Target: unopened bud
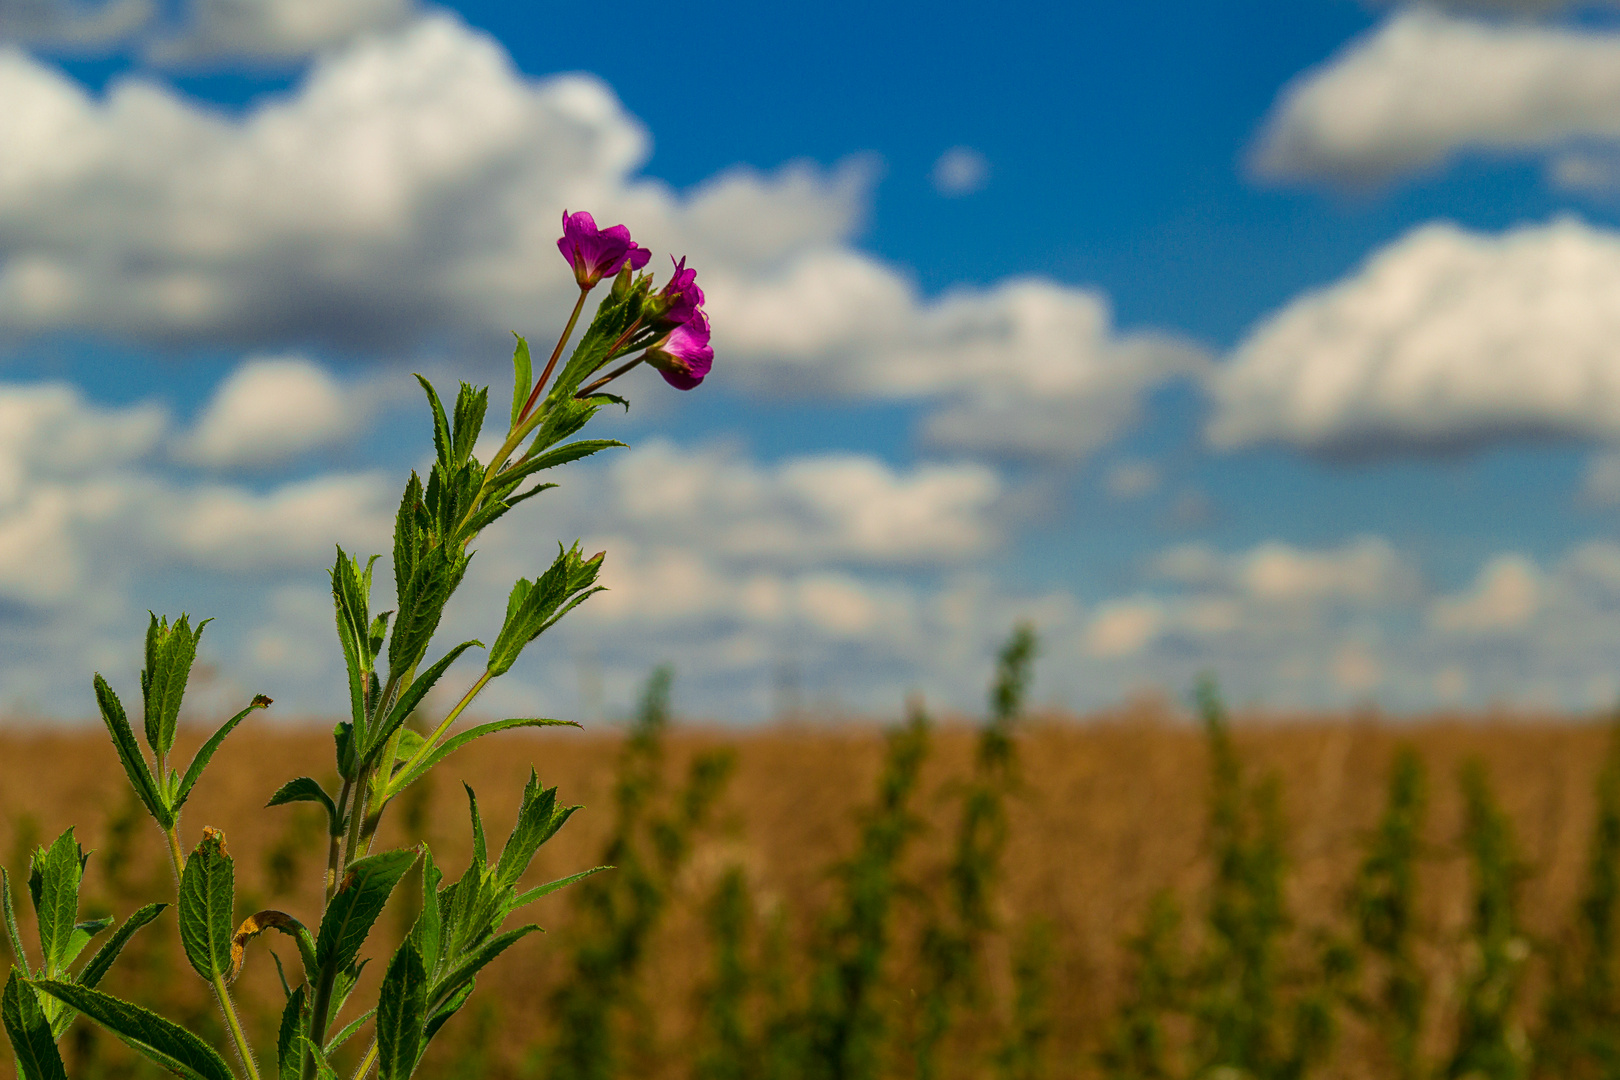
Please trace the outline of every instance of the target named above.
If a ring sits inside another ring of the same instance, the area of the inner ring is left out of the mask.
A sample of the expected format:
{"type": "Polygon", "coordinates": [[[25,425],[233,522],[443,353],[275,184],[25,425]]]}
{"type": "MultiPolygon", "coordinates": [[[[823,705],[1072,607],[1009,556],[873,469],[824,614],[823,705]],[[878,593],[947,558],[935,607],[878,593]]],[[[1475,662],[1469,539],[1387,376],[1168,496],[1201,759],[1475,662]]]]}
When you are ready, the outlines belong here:
{"type": "Polygon", "coordinates": [[[631,266],[627,263],[614,278],[610,293],[613,300],[622,302],[629,295],[633,281],[633,272],[631,266]]]}

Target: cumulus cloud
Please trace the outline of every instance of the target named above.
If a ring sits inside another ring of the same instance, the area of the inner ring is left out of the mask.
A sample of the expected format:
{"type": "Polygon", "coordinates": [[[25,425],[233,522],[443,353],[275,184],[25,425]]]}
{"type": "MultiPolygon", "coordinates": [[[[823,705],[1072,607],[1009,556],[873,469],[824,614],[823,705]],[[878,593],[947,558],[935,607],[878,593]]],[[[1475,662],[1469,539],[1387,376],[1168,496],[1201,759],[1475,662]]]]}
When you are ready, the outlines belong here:
{"type": "Polygon", "coordinates": [[[1365,184],[1434,168],[1459,153],[1470,151],[1517,154],[1543,152],[1577,139],[1611,141],[1620,136],[1620,34],[1510,22],[1489,22],[1456,17],[1426,6],[1404,10],[1318,67],[1304,73],[1285,88],[1266,121],[1253,159],[1258,172],[1272,178],[1365,184]]]}
{"type": "Polygon", "coordinates": [[[1223,555],[1205,544],[1184,545],[1159,554],[1150,565],[1158,577],[1202,589],[1236,593],[1254,601],[1273,604],[1313,604],[1327,601],[1371,605],[1409,597],[1423,589],[1417,569],[1382,537],[1360,537],[1334,549],[1308,550],[1277,541],[1267,542],[1237,556],[1223,555]]]}
{"type": "Polygon", "coordinates": [[[1481,570],[1472,588],[1460,596],[1437,598],[1430,613],[1433,624],[1443,630],[1472,633],[1522,630],[1536,614],[1542,602],[1541,576],[1534,564],[1520,555],[1502,555],[1496,557],[1481,570]]]}
{"type": "Polygon", "coordinates": [[[275,464],[350,436],[362,419],[359,404],[327,370],[303,357],[251,357],[222,382],[193,429],[176,446],[180,459],[214,467],[275,464]]]}
{"type": "Polygon", "coordinates": [[[1306,294],[1262,322],[1220,368],[1210,385],[1215,407],[1208,434],[1222,448],[1278,441],[1317,451],[1360,453],[1413,448],[1448,448],[1519,435],[1611,439],[1620,434],[1620,316],[1612,298],[1620,292],[1620,237],[1568,218],[1491,237],[1442,224],[1420,228],[1375,255],[1357,272],[1328,288],[1306,294]]]}
{"type": "Polygon", "coordinates": [[[146,47],[149,58],[161,63],[189,63],[226,58],[257,60],[286,60],[302,57],[345,42],[361,34],[384,30],[403,24],[418,11],[414,0],[191,0],[185,20],[177,30],[157,37],[146,47]]]}
{"type": "Polygon", "coordinates": [[[268,351],[316,345],[334,354],[409,350],[456,340],[491,344],[508,329],[545,334],[557,328],[532,324],[568,309],[572,285],[554,249],[559,209],[589,207],[601,221],[629,221],[643,244],[690,257],[710,298],[717,346],[735,384],[769,394],[826,393],[929,404],[923,435],[935,446],[979,452],[1074,457],[1106,441],[1132,420],[1146,391],[1205,363],[1200,349],[1163,335],[1118,333],[1100,294],[1036,279],[927,297],[893,267],[849,247],[865,213],[877,168],[861,157],[829,169],[797,162],[770,173],[735,168],[681,194],[636,174],[650,152],[647,135],[600,81],[582,76],[526,79],[497,43],[445,15],[432,15],[321,57],[293,92],[227,118],[147,79],[123,79],[100,98],[21,51],[0,52],[0,263],[0,337],[85,331],[158,344],[234,343],[268,351]]]}
{"type": "Polygon", "coordinates": [[[106,0],[100,3],[75,3],[68,0],[9,0],[0,10],[0,41],[18,41],[34,46],[73,51],[97,50],[127,39],[150,22],[158,10],[153,0],[106,0]]]}

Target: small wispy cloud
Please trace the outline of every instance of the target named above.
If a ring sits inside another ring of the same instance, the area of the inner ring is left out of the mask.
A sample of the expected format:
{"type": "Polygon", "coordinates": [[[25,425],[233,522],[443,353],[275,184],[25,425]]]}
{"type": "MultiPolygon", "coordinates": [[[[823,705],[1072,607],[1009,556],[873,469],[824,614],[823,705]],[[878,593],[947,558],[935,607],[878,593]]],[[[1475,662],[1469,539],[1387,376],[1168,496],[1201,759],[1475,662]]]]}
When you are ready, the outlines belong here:
{"type": "Polygon", "coordinates": [[[983,189],[988,184],[990,167],[986,158],[979,151],[967,146],[956,146],[944,152],[935,163],[931,175],[932,184],[937,192],[946,197],[959,197],[975,193],[983,189]]]}

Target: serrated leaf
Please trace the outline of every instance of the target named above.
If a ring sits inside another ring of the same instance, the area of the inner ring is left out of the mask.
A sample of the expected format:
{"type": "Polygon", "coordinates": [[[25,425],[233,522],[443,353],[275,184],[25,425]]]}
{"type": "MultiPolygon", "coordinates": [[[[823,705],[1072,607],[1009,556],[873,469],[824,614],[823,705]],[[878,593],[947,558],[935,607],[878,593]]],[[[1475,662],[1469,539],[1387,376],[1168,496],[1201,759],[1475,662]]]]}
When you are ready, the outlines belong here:
{"type": "Polygon", "coordinates": [[[486,966],[512,945],[532,933],[540,931],[540,926],[530,924],[501,934],[485,942],[464,959],[454,964],[446,974],[433,988],[434,1000],[444,1000],[468,983],[486,966]]]}
{"type": "Polygon", "coordinates": [[[299,1035],[298,1041],[303,1051],[311,1055],[314,1060],[316,1080],[337,1080],[337,1074],[322,1050],[307,1035],[299,1035]]]}
{"type": "Polygon", "coordinates": [[[370,962],[370,957],[350,966],[340,971],[334,982],[330,1015],[334,1017],[341,1014],[350,996],[357,986],[365,968],[370,962]]]}
{"type": "Polygon", "coordinates": [[[434,431],[433,436],[436,458],[441,468],[448,470],[452,467],[452,444],[450,428],[442,402],[432,384],[418,373],[416,377],[426,393],[433,415],[434,431]]]}
{"type": "Polygon", "coordinates": [[[472,859],[474,864],[481,868],[487,866],[488,861],[486,836],[475,793],[471,786],[464,782],[463,786],[469,802],[469,810],[473,839],[472,859]]]}
{"type": "Polygon", "coordinates": [[[77,980],[82,985],[93,988],[97,986],[135,933],[158,917],[167,907],[167,903],[152,903],[144,906],[132,914],[92,956],[80,973],[77,980]]]}
{"type": "Polygon", "coordinates": [[[421,956],[431,977],[437,973],[440,956],[441,916],[439,889],[442,877],[430,851],[424,846],[421,876],[422,892],[422,905],[409,936],[421,956]]]}
{"type": "Polygon", "coordinates": [[[34,988],[78,1010],[113,1033],[138,1052],[188,1080],[234,1080],[232,1072],[223,1058],[199,1038],[178,1025],[146,1009],[97,990],[67,982],[43,980],[32,983],[34,988]]]}
{"type": "Polygon", "coordinates": [[[44,970],[48,977],[54,977],[65,967],[77,919],[78,900],[83,871],[82,852],[75,838],[73,829],[69,828],[56,839],[39,862],[40,888],[35,900],[38,934],[42,950],[44,970]]]}
{"type": "Polygon", "coordinates": [[[368,765],[389,739],[400,728],[450,666],[468,649],[474,647],[483,647],[483,642],[471,640],[459,644],[413,680],[408,688],[402,693],[386,719],[372,734],[362,758],[368,765]]]}
{"type": "Polygon", "coordinates": [[[464,382],[460,386],[455,407],[452,452],[454,465],[458,467],[468,462],[481,430],[488,404],[488,387],[474,387],[464,382]]]}
{"type": "Polygon", "coordinates": [[[427,977],[422,959],[408,939],[395,953],[385,974],[380,991],[377,1015],[378,1080],[406,1080],[414,1069],[420,1051],[427,1003],[427,977]]]}
{"type": "Polygon", "coordinates": [[[532,360],[528,343],[522,336],[514,334],[517,343],[515,347],[513,359],[514,375],[514,388],[511,406],[511,428],[515,429],[518,423],[520,414],[533,388],[532,360]]]}
{"type": "Polygon", "coordinates": [[[160,758],[173,748],[178,714],[201,635],[209,620],[205,619],[193,629],[184,613],[172,624],[149,611],[151,618],[146,639],[146,666],[141,675],[145,733],[148,744],[160,758]]]}
{"type": "Polygon", "coordinates": [[[9,875],[4,867],[0,867],[0,902],[3,906],[4,923],[14,965],[26,973],[29,969],[17,923],[11,893],[9,875]]]}
{"type": "Polygon", "coordinates": [[[98,706],[117,753],[135,792],[159,826],[166,829],[174,825],[174,818],[146,762],[118,697],[99,673],[94,676],[93,683],[98,706]]]}
{"type": "Polygon", "coordinates": [[[112,925],[113,921],[110,917],[78,922],[74,927],[67,946],[58,964],[58,969],[64,972],[89,944],[95,936],[112,925]]]}
{"type": "Polygon", "coordinates": [[[342,778],[352,780],[356,774],[357,761],[355,757],[354,730],[351,722],[339,721],[334,727],[333,733],[336,759],[339,774],[342,778]]]}
{"type": "Polygon", "coordinates": [[[499,475],[502,483],[513,483],[539,472],[582,459],[609,448],[627,446],[622,442],[610,439],[581,440],[556,447],[525,460],[521,460],[499,475]]]}
{"type": "Polygon", "coordinates": [[[518,817],[501,852],[495,870],[495,882],[502,887],[514,886],[522,876],[533,856],[544,839],[556,804],[556,788],[541,789],[536,772],[531,767],[531,775],[525,787],[518,817]]]}
{"type": "Polygon", "coordinates": [[[178,897],[178,919],[181,939],[189,962],[196,972],[207,982],[226,975],[232,967],[232,952],[234,889],[234,865],[224,846],[224,836],[216,829],[204,829],[203,838],[186,862],[181,878],[178,897]]]}
{"type": "Polygon", "coordinates": [[[603,871],[614,869],[610,866],[599,866],[543,884],[518,895],[511,904],[511,910],[515,910],[590,876],[603,871]]]}
{"type": "Polygon", "coordinates": [[[255,696],[249,706],[238,713],[218,729],[197,751],[179,783],[171,806],[177,813],[187,800],[191,791],[223,741],[239,723],[255,710],[267,708],[273,701],[267,696],[261,694],[255,696]]]}
{"type": "Polygon", "coordinates": [[[329,836],[339,836],[343,834],[343,824],[333,799],[315,779],[305,776],[289,781],[276,791],[266,805],[270,807],[299,802],[317,803],[325,808],[328,818],[329,836]]]}
{"type": "Polygon", "coordinates": [[[368,1021],[378,1012],[375,1007],[364,1012],[336,1033],[327,1043],[324,1053],[331,1055],[352,1037],[368,1021]]]}
{"type": "Polygon", "coordinates": [[[301,1068],[302,1046],[299,1040],[308,1023],[308,1015],[306,991],[304,985],[293,990],[284,1007],[278,1031],[277,1048],[278,1080],[298,1080],[301,1068]]]}
{"type": "Polygon", "coordinates": [[[66,1080],[65,1070],[50,1026],[33,990],[12,970],[0,995],[0,1017],[14,1052],[20,1071],[19,1080],[66,1080]]]}
{"type": "Polygon", "coordinates": [[[368,719],[365,703],[365,696],[372,664],[369,652],[369,596],[367,586],[375,556],[362,573],[357,561],[338,546],[336,560],[330,573],[336,628],[344,657],[350,693],[351,718],[358,731],[364,731],[368,719]]]}
{"type": "Polygon", "coordinates": [[[445,604],[460,582],[466,570],[470,558],[459,550],[448,552],[442,547],[430,548],[415,565],[412,575],[400,597],[394,629],[389,641],[388,663],[390,672],[405,672],[414,668],[425,653],[438,626],[445,604]]]}
{"type": "Polygon", "coordinates": [[[407,848],[361,858],[351,865],[326,909],[318,932],[316,948],[317,966],[322,970],[347,967],[353,962],[393,889],[415,861],[416,852],[407,848]]]}
{"type": "Polygon", "coordinates": [[[458,1011],[462,1008],[474,989],[474,982],[469,981],[447,1000],[433,1011],[425,1027],[424,1034],[424,1045],[433,1039],[445,1023],[458,1011]]]}
{"type": "Polygon", "coordinates": [[[396,795],[426,774],[456,751],[476,739],[501,731],[523,727],[571,726],[577,728],[581,726],[578,722],[543,718],[513,718],[474,726],[448,738],[434,749],[407,774],[400,774],[388,790],[391,797],[396,795]]]}
{"type": "Polygon", "coordinates": [[[489,652],[488,669],[494,677],[509,670],[524,648],[575,606],[596,590],[592,588],[601,565],[601,554],[585,559],[577,542],[573,547],[559,552],[551,567],[533,583],[521,577],[512,587],[502,628],[489,652]]]}

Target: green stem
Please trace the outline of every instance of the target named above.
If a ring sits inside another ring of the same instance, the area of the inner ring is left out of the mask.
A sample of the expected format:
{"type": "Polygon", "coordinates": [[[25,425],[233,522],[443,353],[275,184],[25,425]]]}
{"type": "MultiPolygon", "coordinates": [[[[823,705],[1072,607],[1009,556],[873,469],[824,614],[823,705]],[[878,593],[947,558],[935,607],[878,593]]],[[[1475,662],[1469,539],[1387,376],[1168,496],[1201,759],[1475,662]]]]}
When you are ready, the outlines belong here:
{"type": "MultiPolygon", "coordinates": [[[[325,890],[325,899],[328,904],[335,894],[339,877],[342,833],[330,835],[325,890]]],[[[352,790],[352,782],[345,779],[337,802],[338,820],[341,828],[352,790]]]]}
{"type": "Polygon", "coordinates": [[[374,1037],[357,1070],[353,1075],[353,1080],[363,1080],[376,1060],[378,1052],[378,1043],[374,1037]]]}
{"type": "Polygon", "coordinates": [[[259,1072],[252,1051],[233,1004],[222,975],[215,973],[212,982],[215,994],[226,1020],[238,1053],[249,1075],[250,1080],[260,1080],[259,1072]]]}
{"type": "MultiPolygon", "coordinates": [[[[401,777],[408,776],[410,772],[433,748],[438,741],[483,688],[493,677],[493,673],[488,668],[468,690],[431,735],[396,774],[401,777]]],[[[384,798],[391,797],[392,777],[384,788],[384,798]]]]}
{"type": "Polygon", "coordinates": [[[559,359],[562,352],[575,327],[587,296],[590,290],[590,286],[581,286],[581,291],[570,317],[546,366],[543,370],[518,416],[518,426],[522,424],[536,404],[559,359]]]}

